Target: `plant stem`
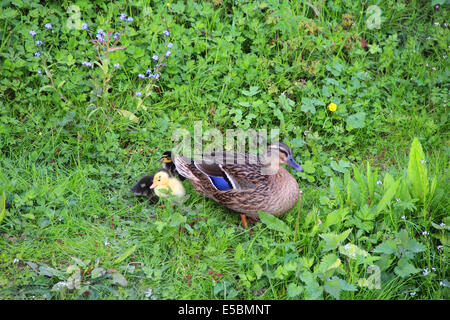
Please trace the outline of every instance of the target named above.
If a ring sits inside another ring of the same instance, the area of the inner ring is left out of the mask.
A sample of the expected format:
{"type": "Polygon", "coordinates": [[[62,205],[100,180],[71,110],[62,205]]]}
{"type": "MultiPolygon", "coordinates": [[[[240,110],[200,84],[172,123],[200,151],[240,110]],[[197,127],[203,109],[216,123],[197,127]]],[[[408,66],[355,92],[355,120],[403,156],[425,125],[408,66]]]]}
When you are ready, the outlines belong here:
{"type": "Polygon", "coordinates": [[[302,193],[303,193],[300,189],[299,193],[299,197],[298,204],[299,202],[298,209],[296,223],[296,227],[294,237],[294,242],[296,241],[297,233],[298,235],[299,223],[299,218],[301,209],[302,199],[302,193]]]}

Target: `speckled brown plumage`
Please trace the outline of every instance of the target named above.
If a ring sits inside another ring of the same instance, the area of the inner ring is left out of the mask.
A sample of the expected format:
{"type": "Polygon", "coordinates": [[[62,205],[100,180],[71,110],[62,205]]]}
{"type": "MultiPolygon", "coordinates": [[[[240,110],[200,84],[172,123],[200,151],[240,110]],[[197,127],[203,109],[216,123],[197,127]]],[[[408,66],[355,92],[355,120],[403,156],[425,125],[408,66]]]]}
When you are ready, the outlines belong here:
{"type": "Polygon", "coordinates": [[[254,155],[245,155],[227,154],[219,161],[213,160],[214,154],[203,155],[203,161],[195,160],[178,155],[174,160],[177,171],[192,183],[196,191],[234,211],[244,213],[251,218],[258,219],[258,210],[279,216],[290,210],[297,202],[299,195],[298,183],[290,173],[280,165],[286,163],[286,159],[292,152],[285,144],[279,144],[286,148],[280,148],[278,163],[266,162],[262,161],[254,155]],[[217,189],[211,182],[207,175],[217,176],[221,174],[232,182],[234,189],[222,191],[217,189]],[[273,163],[274,174],[268,175],[262,172],[273,163]],[[245,159],[244,163],[236,163],[236,158],[245,159]]]}

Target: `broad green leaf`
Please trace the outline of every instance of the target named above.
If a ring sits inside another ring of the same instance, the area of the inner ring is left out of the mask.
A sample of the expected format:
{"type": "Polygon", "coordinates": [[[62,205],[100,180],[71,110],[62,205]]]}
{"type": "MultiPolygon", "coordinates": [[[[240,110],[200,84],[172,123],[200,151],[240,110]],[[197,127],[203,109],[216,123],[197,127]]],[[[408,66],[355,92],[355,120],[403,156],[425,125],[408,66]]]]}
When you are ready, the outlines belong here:
{"type": "Polygon", "coordinates": [[[347,129],[358,128],[363,128],[365,125],[365,121],[366,113],[364,112],[358,112],[358,113],[351,115],[346,119],[347,129]]]}
{"type": "Polygon", "coordinates": [[[303,288],[302,287],[297,285],[298,284],[290,283],[289,284],[287,288],[288,293],[288,297],[292,298],[297,297],[300,295],[303,290],[303,288]]]}
{"type": "Polygon", "coordinates": [[[353,166],[354,175],[355,179],[358,184],[359,189],[360,193],[360,204],[361,206],[367,204],[368,204],[368,194],[366,182],[364,180],[359,170],[356,166],[353,166]]]}
{"type": "Polygon", "coordinates": [[[336,299],[340,299],[341,285],[339,281],[340,280],[335,279],[334,280],[330,280],[326,282],[324,286],[324,290],[336,299]]]}
{"type": "Polygon", "coordinates": [[[416,268],[410,263],[409,262],[407,258],[401,258],[398,262],[397,267],[394,268],[394,272],[399,276],[403,278],[405,278],[420,271],[420,269],[416,268]]]}
{"type": "Polygon", "coordinates": [[[259,216],[262,222],[267,225],[267,227],[271,229],[289,234],[291,233],[291,230],[288,225],[283,222],[283,221],[272,215],[268,213],[263,212],[259,212],[259,216]]]}
{"type": "Polygon", "coordinates": [[[122,255],[115,259],[113,263],[116,264],[117,264],[123,261],[132,254],[136,250],[137,246],[138,245],[133,245],[133,246],[127,249],[122,255]]]}
{"type": "Polygon", "coordinates": [[[378,204],[375,211],[377,214],[384,210],[388,205],[392,199],[394,197],[399,185],[401,181],[401,178],[399,178],[385,193],[384,195],[378,204]]]}
{"type": "Polygon", "coordinates": [[[427,194],[429,190],[428,183],[427,170],[426,166],[425,155],[423,151],[419,140],[415,137],[412,142],[409,155],[408,170],[408,179],[412,186],[413,193],[414,197],[420,199],[424,202],[426,198],[427,194]]]}
{"type": "Polygon", "coordinates": [[[235,260],[240,260],[244,255],[245,254],[241,243],[238,243],[238,245],[236,247],[234,256],[235,260]]]}
{"type": "Polygon", "coordinates": [[[305,283],[305,299],[309,300],[313,300],[322,299],[323,288],[319,284],[316,280],[316,276],[312,273],[309,271],[304,271],[300,276],[300,280],[305,283]]]}
{"type": "Polygon", "coordinates": [[[394,240],[386,240],[386,241],[382,243],[373,249],[373,252],[376,253],[381,253],[389,255],[397,251],[397,246],[394,240]]]}
{"type": "Polygon", "coordinates": [[[336,254],[332,253],[325,255],[322,259],[318,267],[318,271],[325,274],[326,273],[330,271],[332,271],[340,267],[341,265],[341,261],[336,254]]]}
{"type": "Polygon", "coordinates": [[[416,240],[412,239],[411,239],[407,241],[406,249],[414,253],[418,253],[421,252],[426,251],[427,247],[421,243],[416,240]]]}
{"type": "Polygon", "coordinates": [[[342,241],[346,239],[352,230],[353,229],[348,229],[340,234],[330,233],[326,233],[319,235],[321,238],[325,240],[325,244],[322,250],[324,252],[326,252],[335,249],[339,246],[342,241]]]}
{"type": "Polygon", "coordinates": [[[254,271],[257,278],[258,279],[260,279],[262,275],[263,271],[260,265],[258,264],[254,264],[253,267],[253,271],[254,271]]]}

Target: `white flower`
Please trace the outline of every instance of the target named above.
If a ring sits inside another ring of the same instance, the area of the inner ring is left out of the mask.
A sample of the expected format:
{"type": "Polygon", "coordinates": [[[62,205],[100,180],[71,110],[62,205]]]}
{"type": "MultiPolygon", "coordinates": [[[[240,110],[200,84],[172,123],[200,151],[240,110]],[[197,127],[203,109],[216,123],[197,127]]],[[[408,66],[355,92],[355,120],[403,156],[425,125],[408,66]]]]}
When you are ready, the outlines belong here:
{"type": "Polygon", "coordinates": [[[423,272],[424,277],[425,276],[429,274],[430,273],[428,269],[429,268],[425,268],[423,272]]]}
{"type": "Polygon", "coordinates": [[[423,230],[422,235],[427,236],[430,234],[426,231],[424,231],[423,230]]]}
{"type": "Polygon", "coordinates": [[[439,26],[441,24],[439,22],[435,22],[434,24],[435,26],[439,26]]]}
{"type": "Polygon", "coordinates": [[[412,296],[412,297],[416,295],[416,292],[410,292],[410,296],[412,296]]]}
{"type": "Polygon", "coordinates": [[[401,219],[406,220],[407,218],[404,214],[401,218],[401,219]]]}
{"type": "Polygon", "coordinates": [[[438,250],[442,250],[443,249],[443,245],[438,245],[437,248],[438,250]]]}
{"type": "Polygon", "coordinates": [[[13,262],[14,264],[20,261],[19,260],[18,258],[14,258],[13,262]]]}
{"type": "MultiPolygon", "coordinates": [[[[421,163],[422,164],[426,163],[426,160],[422,160],[420,161],[421,163]]],[[[435,70],[435,69],[436,68],[432,69],[435,70]]]]}
{"type": "Polygon", "coordinates": [[[441,282],[440,280],[439,285],[444,286],[444,282],[442,280],[441,282]]]}
{"type": "Polygon", "coordinates": [[[150,288],[144,293],[145,297],[150,298],[152,296],[153,290],[154,289],[150,288]]]}
{"type": "Polygon", "coordinates": [[[400,198],[396,198],[396,200],[395,198],[396,202],[400,202],[400,198]]]}
{"type": "Polygon", "coordinates": [[[442,227],[445,227],[446,226],[445,223],[441,222],[443,223],[440,223],[441,228],[442,227]]]}
{"type": "Polygon", "coordinates": [[[383,182],[379,180],[375,183],[378,185],[381,185],[382,183],[383,182]]]}

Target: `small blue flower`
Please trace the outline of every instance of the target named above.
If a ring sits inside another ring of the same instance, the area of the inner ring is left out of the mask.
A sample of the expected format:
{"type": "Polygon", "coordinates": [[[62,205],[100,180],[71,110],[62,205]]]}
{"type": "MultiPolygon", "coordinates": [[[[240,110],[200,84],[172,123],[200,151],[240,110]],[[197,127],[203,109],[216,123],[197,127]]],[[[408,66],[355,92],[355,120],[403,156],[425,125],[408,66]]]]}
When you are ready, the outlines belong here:
{"type": "Polygon", "coordinates": [[[104,39],[101,34],[97,34],[96,37],[98,41],[103,42],[104,42],[104,39]]]}
{"type": "Polygon", "coordinates": [[[122,20],[122,21],[126,19],[126,14],[122,13],[120,16],[120,20],[122,20]]]}
{"type": "Polygon", "coordinates": [[[102,29],[98,29],[97,32],[97,34],[99,34],[103,36],[106,36],[106,34],[102,29]]]}
{"type": "Polygon", "coordinates": [[[42,71],[39,69],[37,72],[37,74],[42,75],[42,71]]]}
{"type": "Polygon", "coordinates": [[[37,33],[33,30],[31,30],[30,29],[29,34],[34,37],[37,33]]]}
{"type": "Polygon", "coordinates": [[[155,79],[159,79],[160,78],[160,74],[156,73],[153,75],[155,79]]]}
{"type": "Polygon", "coordinates": [[[45,24],[44,27],[48,29],[52,29],[52,25],[49,23],[45,24]]]}
{"type": "Polygon", "coordinates": [[[134,19],[131,17],[129,17],[125,20],[128,22],[133,22],[134,19]]]}
{"type": "Polygon", "coordinates": [[[168,30],[164,30],[163,33],[164,36],[167,37],[170,35],[170,34],[168,30]]]}
{"type": "Polygon", "coordinates": [[[35,52],[34,55],[38,57],[41,55],[40,52],[35,52]]]}
{"type": "Polygon", "coordinates": [[[115,63],[114,66],[115,68],[119,68],[120,66],[120,64],[119,63],[115,63]]]}
{"type": "Polygon", "coordinates": [[[143,79],[145,78],[145,75],[143,74],[138,74],[138,78],[143,79]]]}
{"type": "Polygon", "coordinates": [[[169,57],[171,55],[171,51],[167,51],[166,53],[166,57],[169,57]]]}
{"type": "Polygon", "coordinates": [[[146,72],[146,74],[150,74],[151,72],[151,70],[149,68],[146,72]]]}
{"type": "Polygon", "coordinates": [[[134,94],[137,96],[141,96],[142,95],[140,91],[138,91],[134,94]]]}
{"type": "Polygon", "coordinates": [[[167,45],[167,49],[168,47],[169,49],[173,47],[173,43],[169,42],[167,45]]]}
{"type": "Polygon", "coordinates": [[[40,46],[41,45],[44,43],[40,40],[36,40],[36,45],[40,46]]]}
{"type": "Polygon", "coordinates": [[[153,55],[152,58],[154,61],[158,61],[159,57],[157,55],[153,55]]]}
{"type": "Polygon", "coordinates": [[[82,62],[82,65],[84,65],[88,67],[91,67],[92,65],[92,63],[88,62],[84,61],[86,62],[82,62]]]}
{"type": "Polygon", "coordinates": [[[87,30],[88,28],[88,27],[87,23],[82,23],[81,26],[82,31],[83,30],[87,30]]]}
{"type": "Polygon", "coordinates": [[[119,32],[115,32],[117,33],[114,33],[113,37],[116,41],[120,36],[121,34],[119,32]]]}

